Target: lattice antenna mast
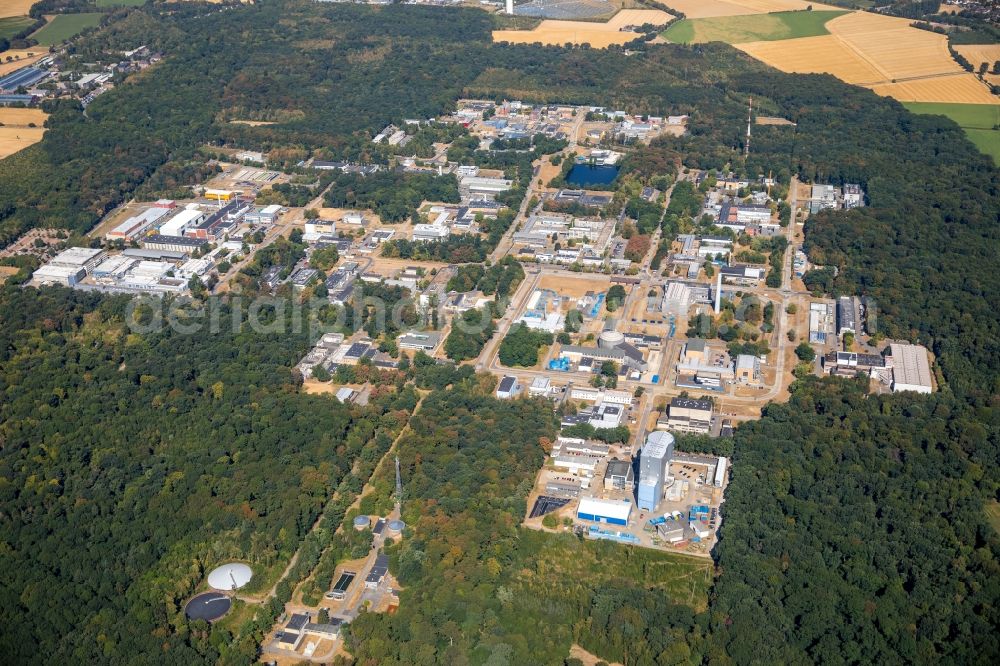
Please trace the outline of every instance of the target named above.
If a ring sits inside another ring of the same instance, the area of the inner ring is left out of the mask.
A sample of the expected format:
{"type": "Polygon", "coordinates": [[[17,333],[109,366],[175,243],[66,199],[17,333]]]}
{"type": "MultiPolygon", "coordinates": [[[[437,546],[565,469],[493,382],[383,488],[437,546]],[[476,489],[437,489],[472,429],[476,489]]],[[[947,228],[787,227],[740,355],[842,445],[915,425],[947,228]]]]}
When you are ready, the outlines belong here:
{"type": "Polygon", "coordinates": [[[395,460],[396,488],[396,502],[397,510],[401,512],[402,489],[399,458],[396,455],[395,460]]]}

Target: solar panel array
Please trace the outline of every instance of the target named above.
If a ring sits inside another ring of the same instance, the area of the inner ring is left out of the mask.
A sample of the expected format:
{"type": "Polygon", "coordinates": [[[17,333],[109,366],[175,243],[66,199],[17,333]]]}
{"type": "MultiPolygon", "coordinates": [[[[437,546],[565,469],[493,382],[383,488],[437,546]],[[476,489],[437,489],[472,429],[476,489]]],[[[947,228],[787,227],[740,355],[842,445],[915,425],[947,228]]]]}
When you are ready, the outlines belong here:
{"type": "Polygon", "coordinates": [[[552,497],[543,495],[537,498],[530,513],[529,518],[536,518],[552,512],[563,507],[569,503],[570,499],[552,497]]]}
{"type": "Polygon", "coordinates": [[[515,9],[515,15],[543,18],[558,19],[581,19],[597,17],[613,13],[616,7],[612,3],[605,0],[535,0],[526,4],[518,5],[515,9]]]}

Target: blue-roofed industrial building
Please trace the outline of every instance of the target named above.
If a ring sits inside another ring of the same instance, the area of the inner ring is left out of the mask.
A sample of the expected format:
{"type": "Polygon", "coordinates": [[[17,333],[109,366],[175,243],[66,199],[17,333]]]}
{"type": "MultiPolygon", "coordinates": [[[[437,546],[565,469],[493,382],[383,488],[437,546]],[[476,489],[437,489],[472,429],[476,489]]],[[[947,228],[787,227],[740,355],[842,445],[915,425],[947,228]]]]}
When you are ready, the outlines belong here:
{"type": "Polygon", "coordinates": [[[0,90],[7,92],[11,92],[23,87],[28,87],[36,84],[48,76],[50,72],[37,68],[28,66],[17,70],[6,76],[0,78],[0,90]]]}
{"type": "Polygon", "coordinates": [[[31,105],[37,98],[36,96],[28,94],[0,94],[0,106],[7,106],[15,104],[31,105]]]}

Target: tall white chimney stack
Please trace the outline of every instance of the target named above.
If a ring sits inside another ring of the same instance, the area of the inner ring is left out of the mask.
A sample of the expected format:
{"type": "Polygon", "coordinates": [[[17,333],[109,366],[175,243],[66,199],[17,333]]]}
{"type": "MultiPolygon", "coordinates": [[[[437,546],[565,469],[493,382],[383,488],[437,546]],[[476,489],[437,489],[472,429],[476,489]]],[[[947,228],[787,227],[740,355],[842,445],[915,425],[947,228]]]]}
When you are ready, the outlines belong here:
{"type": "Polygon", "coordinates": [[[513,0],[506,0],[506,12],[509,16],[514,14],[514,5],[513,0]]]}

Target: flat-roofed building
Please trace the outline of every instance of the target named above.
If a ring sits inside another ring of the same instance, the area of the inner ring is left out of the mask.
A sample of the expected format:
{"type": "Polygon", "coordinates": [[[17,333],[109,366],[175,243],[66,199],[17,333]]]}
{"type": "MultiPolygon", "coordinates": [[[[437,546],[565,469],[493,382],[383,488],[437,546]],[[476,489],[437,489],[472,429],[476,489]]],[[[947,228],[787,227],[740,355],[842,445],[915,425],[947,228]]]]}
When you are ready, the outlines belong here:
{"type": "Polygon", "coordinates": [[[529,395],[534,396],[549,396],[552,390],[551,381],[548,377],[535,377],[532,382],[528,390],[529,395]]]}
{"type": "Polygon", "coordinates": [[[565,437],[559,436],[552,448],[551,456],[555,457],[562,454],[583,455],[598,458],[602,458],[608,455],[610,451],[610,446],[601,442],[572,437],[565,437]]]}
{"type": "Polygon", "coordinates": [[[248,224],[275,224],[281,211],[281,206],[277,204],[272,204],[262,207],[256,207],[245,214],[244,219],[248,224]]]}
{"type": "Polygon", "coordinates": [[[439,346],[441,339],[441,333],[434,331],[423,332],[417,331],[411,331],[397,338],[398,347],[402,349],[421,350],[427,352],[432,352],[439,346]]]}
{"type": "Polygon", "coordinates": [[[511,399],[520,394],[522,388],[516,377],[512,376],[504,376],[501,380],[496,391],[496,397],[500,399],[511,399]]]}
{"type": "Polygon", "coordinates": [[[605,490],[631,491],[634,486],[634,472],[631,460],[621,460],[616,458],[612,458],[607,465],[604,481],[604,486],[605,490]]]}
{"type": "Polygon", "coordinates": [[[882,355],[839,351],[827,353],[823,358],[823,369],[827,374],[848,377],[853,377],[860,373],[875,375],[886,368],[886,360],[882,355]]]}
{"type": "Polygon", "coordinates": [[[658,425],[664,424],[666,429],[681,432],[706,434],[710,433],[713,407],[712,402],[708,400],[675,397],[671,399],[668,411],[668,417],[665,422],[658,421],[658,425]]]}
{"type": "Polygon", "coordinates": [[[927,349],[919,345],[892,343],[889,347],[886,359],[891,362],[893,376],[892,383],[893,392],[910,391],[921,393],[932,393],[933,385],[927,349]]]}
{"type": "Polygon", "coordinates": [[[719,271],[723,282],[748,286],[753,286],[758,284],[765,276],[765,268],[744,265],[720,266],[719,271]]]}
{"type": "Polygon", "coordinates": [[[135,237],[164,218],[170,212],[171,208],[155,206],[147,209],[138,215],[130,217],[117,226],[106,234],[106,238],[110,240],[117,239],[128,240],[135,237]]]}
{"type": "Polygon", "coordinates": [[[426,224],[417,224],[413,226],[413,234],[412,239],[415,241],[440,241],[450,236],[451,232],[450,228],[444,225],[426,224]]]}
{"type": "Polygon", "coordinates": [[[683,362],[690,364],[702,364],[706,362],[708,358],[707,353],[707,347],[706,340],[696,338],[688,340],[684,347],[683,356],[683,362]]]}
{"type": "Polygon", "coordinates": [[[158,232],[162,236],[175,236],[179,237],[184,236],[185,231],[189,228],[195,226],[205,218],[205,214],[201,211],[196,209],[183,209],[174,216],[161,225],[158,232]]]}
{"type": "Polygon", "coordinates": [[[625,413],[623,407],[619,405],[601,403],[595,407],[589,421],[590,425],[599,429],[610,429],[617,428],[621,423],[625,413]]]}
{"type": "Polygon", "coordinates": [[[574,498],[579,496],[581,487],[579,482],[571,483],[564,481],[550,481],[546,483],[545,490],[546,494],[562,497],[574,498]]]}
{"type": "Polygon", "coordinates": [[[553,463],[556,468],[565,469],[575,474],[585,474],[589,476],[593,474],[596,468],[599,459],[591,456],[568,453],[557,455],[553,460],[553,463]]]}
{"type": "Polygon", "coordinates": [[[846,296],[841,296],[837,302],[837,319],[838,335],[842,335],[848,332],[856,334],[858,330],[856,314],[855,302],[853,298],[846,296]]]}
{"type": "Polygon", "coordinates": [[[184,236],[165,236],[158,234],[141,239],[142,247],[152,250],[166,250],[170,252],[177,252],[190,253],[209,244],[204,239],[198,238],[188,238],[184,236]]]}
{"type": "Polygon", "coordinates": [[[662,311],[665,313],[686,316],[690,306],[691,296],[691,289],[686,285],[679,282],[671,282],[667,287],[662,303],[662,311]]]}
{"type": "Polygon", "coordinates": [[[864,206],[864,194],[859,184],[846,183],[843,187],[843,208],[849,209],[864,206]]]}
{"type": "Polygon", "coordinates": [[[85,269],[79,266],[54,265],[50,263],[42,266],[33,273],[32,279],[35,283],[40,285],[51,284],[56,284],[64,286],[73,287],[86,277],[86,273],[85,269]]]}
{"type": "Polygon", "coordinates": [[[131,269],[132,265],[136,263],[136,259],[126,255],[117,255],[108,258],[95,267],[92,273],[95,279],[119,279],[131,269]]]}
{"type": "Polygon", "coordinates": [[[460,186],[471,193],[484,195],[497,194],[507,191],[512,187],[512,181],[500,178],[490,178],[475,176],[468,176],[460,178],[460,186]]]}
{"type": "Polygon", "coordinates": [[[746,384],[759,384],[761,380],[761,366],[759,357],[747,354],[741,354],[737,356],[735,368],[735,376],[737,381],[746,384]]]}
{"type": "Polygon", "coordinates": [[[48,262],[49,265],[82,268],[89,274],[105,258],[106,254],[103,250],[95,248],[71,247],[60,252],[48,262]]]}
{"type": "Polygon", "coordinates": [[[603,500],[592,498],[582,498],[580,502],[577,513],[577,518],[581,520],[625,526],[628,524],[632,506],[630,501],[623,501],[603,500]]]}

